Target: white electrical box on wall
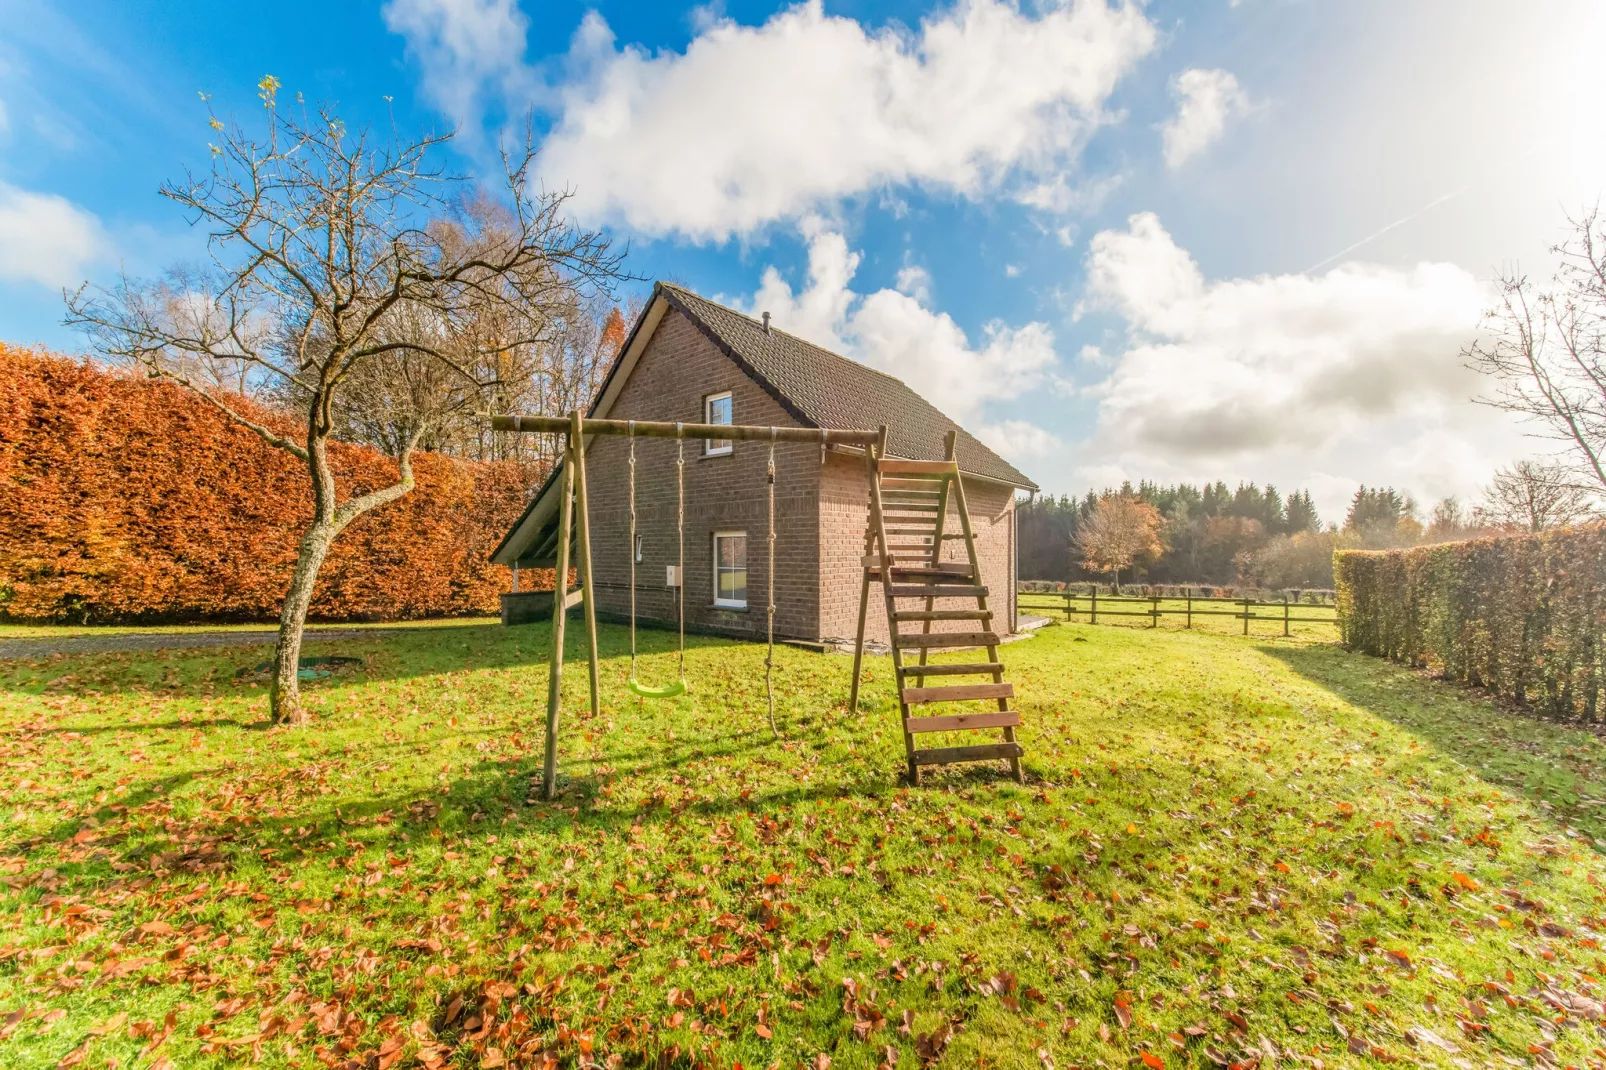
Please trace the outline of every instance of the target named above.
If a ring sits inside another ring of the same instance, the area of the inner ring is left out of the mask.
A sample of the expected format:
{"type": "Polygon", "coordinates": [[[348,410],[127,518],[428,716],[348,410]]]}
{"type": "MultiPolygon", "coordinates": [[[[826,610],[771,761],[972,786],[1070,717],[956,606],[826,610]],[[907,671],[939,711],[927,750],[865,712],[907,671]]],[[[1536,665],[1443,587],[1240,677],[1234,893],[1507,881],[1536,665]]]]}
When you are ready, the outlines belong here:
{"type": "Polygon", "coordinates": [[[679,565],[666,565],[666,581],[665,586],[669,588],[676,588],[680,587],[679,565]]]}

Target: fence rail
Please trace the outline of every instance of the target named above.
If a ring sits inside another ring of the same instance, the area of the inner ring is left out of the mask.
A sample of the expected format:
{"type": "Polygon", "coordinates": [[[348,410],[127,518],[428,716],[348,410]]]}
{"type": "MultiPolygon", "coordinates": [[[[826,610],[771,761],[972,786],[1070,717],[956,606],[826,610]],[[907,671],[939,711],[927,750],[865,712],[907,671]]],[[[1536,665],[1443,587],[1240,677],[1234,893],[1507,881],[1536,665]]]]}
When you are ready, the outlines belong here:
{"type": "Polygon", "coordinates": [[[1090,623],[1097,624],[1100,617],[1149,617],[1151,628],[1157,628],[1162,617],[1179,616],[1184,618],[1186,628],[1192,629],[1194,617],[1229,617],[1243,621],[1243,635],[1249,635],[1251,621],[1281,623],[1283,636],[1291,635],[1290,626],[1295,623],[1337,624],[1336,605],[1318,603],[1203,597],[1121,596],[1101,596],[1096,589],[1088,593],[1024,594],[1017,597],[1020,609],[1061,609],[1068,620],[1084,614],[1090,623]],[[1047,599],[1049,604],[1026,599],[1047,599]],[[1295,610],[1315,613],[1295,614],[1295,610]],[[1136,606],[1149,607],[1144,609],[1126,608],[1136,606]],[[1273,612],[1256,612],[1267,609],[1273,612]]]}

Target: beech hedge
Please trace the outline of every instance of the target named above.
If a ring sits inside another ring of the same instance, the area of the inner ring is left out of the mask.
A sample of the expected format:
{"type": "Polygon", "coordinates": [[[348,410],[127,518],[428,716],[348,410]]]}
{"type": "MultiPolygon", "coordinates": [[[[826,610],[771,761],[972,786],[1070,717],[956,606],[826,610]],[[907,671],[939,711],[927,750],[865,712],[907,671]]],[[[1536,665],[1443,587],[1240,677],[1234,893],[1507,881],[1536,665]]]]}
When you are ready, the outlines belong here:
{"type": "Polygon", "coordinates": [[[1338,611],[1343,642],[1350,648],[1432,670],[1490,691],[1555,718],[1600,722],[1604,640],[1606,636],[1606,526],[1593,525],[1544,533],[1502,536],[1402,550],[1340,552],[1334,555],[1338,611]]]}
{"type": "MultiPolygon", "coordinates": [[[[22,622],[143,623],[274,619],[291,576],[300,531],[313,512],[310,488],[302,463],[229,421],[203,400],[173,384],[39,351],[0,345],[0,619],[22,622]]],[[[320,573],[310,616],[320,620],[386,620],[494,612],[511,572],[488,561],[490,552],[522,509],[527,489],[539,475],[513,464],[474,464],[430,453],[415,459],[415,491],[356,520],[339,538],[320,573]]],[[[342,496],[388,484],[396,479],[395,461],[372,449],[338,443],[333,450],[342,496]]],[[[295,428],[255,408],[252,415],[288,433],[295,428]]]]}

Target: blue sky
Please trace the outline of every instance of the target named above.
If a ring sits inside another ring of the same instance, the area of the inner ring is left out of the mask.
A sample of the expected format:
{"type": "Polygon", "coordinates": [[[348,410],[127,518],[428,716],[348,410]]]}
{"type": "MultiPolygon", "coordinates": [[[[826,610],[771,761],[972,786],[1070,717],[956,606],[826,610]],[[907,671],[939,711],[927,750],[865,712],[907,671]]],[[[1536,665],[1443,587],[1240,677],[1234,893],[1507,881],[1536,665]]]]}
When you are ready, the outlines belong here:
{"type": "Polygon", "coordinates": [[[630,242],[634,273],[675,279],[903,377],[1057,493],[1127,478],[1260,480],[1311,488],[1330,516],[1358,483],[1395,483],[1422,498],[1474,494],[1497,464],[1546,449],[1472,398],[1481,389],[1456,356],[1476,329],[1492,275],[1515,266],[1542,275],[1568,213],[1596,201],[1606,181],[1599,121],[1606,20],[1598,3],[1473,0],[1022,4],[999,0],[932,6],[859,0],[789,7],[749,2],[700,5],[442,0],[228,6],[130,0],[60,4],[0,0],[0,338],[75,351],[84,343],[61,326],[61,286],[203,257],[205,240],[155,192],[161,181],[207,165],[206,107],[255,122],[257,80],[271,72],[290,94],[337,102],[350,123],[396,121],[402,129],[459,128],[454,167],[488,174],[496,140],[531,114],[543,142],[542,179],[574,190],[576,214],[630,242]]]}

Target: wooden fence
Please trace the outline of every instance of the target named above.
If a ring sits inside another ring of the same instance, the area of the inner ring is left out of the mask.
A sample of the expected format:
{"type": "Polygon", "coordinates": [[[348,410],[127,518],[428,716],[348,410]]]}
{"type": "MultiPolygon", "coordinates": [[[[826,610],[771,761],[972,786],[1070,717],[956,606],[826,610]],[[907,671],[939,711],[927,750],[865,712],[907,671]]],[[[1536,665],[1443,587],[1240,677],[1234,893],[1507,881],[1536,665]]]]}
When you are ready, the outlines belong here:
{"type": "Polygon", "coordinates": [[[1284,637],[1291,634],[1290,626],[1295,623],[1315,623],[1337,626],[1337,606],[1330,603],[1313,603],[1288,600],[1273,601],[1244,598],[1133,596],[1102,595],[1095,588],[1087,592],[1066,591],[1062,593],[1020,594],[1017,603],[1020,610],[1040,609],[1061,610],[1069,620],[1085,615],[1089,623],[1098,624],[1100,617],[1141,617],[1149,619],[1151,628],[1158,628],[1161,617],[1176,616],[1184,618],[1184,628],[1192,629],[1194,617],[1228,617],[1242,620],[1242,634],[1249,635],[1251,622],[1262,621],[1281,624],[1284,637]]]}

